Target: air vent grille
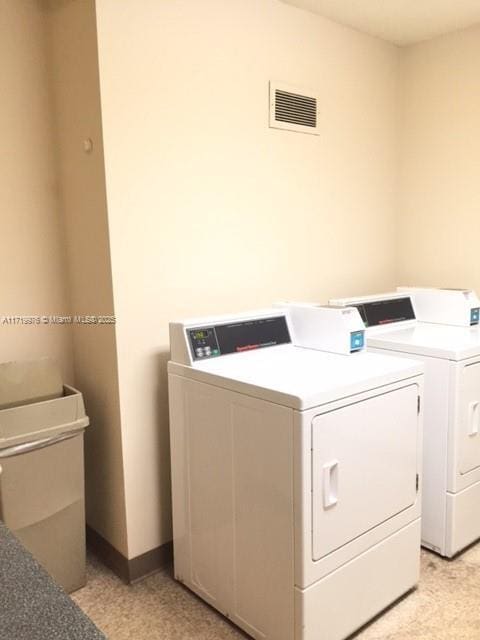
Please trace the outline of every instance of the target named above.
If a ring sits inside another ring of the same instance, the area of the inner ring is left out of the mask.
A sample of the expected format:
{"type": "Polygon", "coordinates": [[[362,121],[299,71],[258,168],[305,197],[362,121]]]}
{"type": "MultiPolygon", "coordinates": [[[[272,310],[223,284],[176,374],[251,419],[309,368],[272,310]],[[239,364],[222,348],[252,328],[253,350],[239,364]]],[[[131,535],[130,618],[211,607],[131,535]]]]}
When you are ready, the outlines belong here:
{"type": "Polygon", "coordinates": [[[311,127],[316,127],[317,123],[316,112],[316,99],[314,98],[288,92],[276,89],[275,94],[275,119],[278,121],[291,123],[311,127]]]}
{"type": "Polygon", "coordinates": [[[285,85],[270,83],[270,127],[316,134],[318,135],[318,111],[317,98],[302,91],[285,85]]]}

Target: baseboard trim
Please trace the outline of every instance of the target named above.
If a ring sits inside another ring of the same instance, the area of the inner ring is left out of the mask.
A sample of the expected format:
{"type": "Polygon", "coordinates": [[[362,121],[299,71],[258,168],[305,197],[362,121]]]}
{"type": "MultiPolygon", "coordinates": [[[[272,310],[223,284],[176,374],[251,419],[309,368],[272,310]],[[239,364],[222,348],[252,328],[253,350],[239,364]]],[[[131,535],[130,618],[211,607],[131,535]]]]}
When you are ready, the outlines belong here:
{"type": "Polygon", "coordinates": [[[131,584],[139,581],[151,574],[171,564],[173,556],[173,543],[169,542],[129,560],[96,531],[87,525],[87,546],[102,562],[127,584],[131,584]]]}
{"type": "Polygon", "coordinates": [[[173,560],[173,542],[168,542],[141,555],[129,560],[129,579],[130,583],[136,582],[161,569],[171,565],[173,560]]]}

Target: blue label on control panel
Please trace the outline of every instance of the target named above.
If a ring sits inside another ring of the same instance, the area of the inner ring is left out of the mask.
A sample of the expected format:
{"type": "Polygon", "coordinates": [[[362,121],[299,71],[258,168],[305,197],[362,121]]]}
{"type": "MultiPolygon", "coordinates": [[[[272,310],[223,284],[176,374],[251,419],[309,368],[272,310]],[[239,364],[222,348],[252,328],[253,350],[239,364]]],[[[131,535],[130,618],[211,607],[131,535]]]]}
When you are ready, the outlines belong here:
{"type": "Polygon", "coordinates": [[[356,351],[363,349],[364,345],[364,331],[359,331],[355,332],[351,332],[351,341],[350,348],[351,352],[356,351]]]}
{"type": "Polygon", "coordinates": [[[480,322],[480,308],[472,308],[471,311],[470,325],[479,324],[480,322]]]}

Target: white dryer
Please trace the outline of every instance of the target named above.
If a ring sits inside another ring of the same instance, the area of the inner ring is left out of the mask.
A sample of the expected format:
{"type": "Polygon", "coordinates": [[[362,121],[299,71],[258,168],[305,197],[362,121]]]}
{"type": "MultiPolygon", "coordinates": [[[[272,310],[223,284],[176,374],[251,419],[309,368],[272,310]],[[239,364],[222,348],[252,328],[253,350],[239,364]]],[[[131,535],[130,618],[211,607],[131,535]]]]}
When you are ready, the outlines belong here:
{"type": "Polygon", "coordinates": [[[475,293],[461,290],[443,290],[399,288],[395,293],[331,300],[336,305],[353,305],[358,308],[365,323],[368,349],[374,352],[420,359],[425,363],[424,443],[422,515],[422,545],[450,558],[480,537],[480,360],[479,303],[475,293]],[[420,322],[416,317],[416,310],[421,318],[429,322],[420,322]]]}
{"type": "Polygon", "coordinates": [[[171,359],[168,365],[172,478],[175,577],[253,637],[274,640],[339,640],[345,638],[417,584],[419,572],[420,522],[419,478],[421,466],[421,416],[419,400],[423,387],[422,364],[409,360],[364,352],[359,335],[364,329],[355,309],[356,322],[343,322],[351,355],[342,355],[306,348],[308,333],[315,328],[310,319],[304,325],[297,316],[301,347],[295,344],[295,328],[285,310],[271,309],[266,311],[170,323],[171,359]]]}

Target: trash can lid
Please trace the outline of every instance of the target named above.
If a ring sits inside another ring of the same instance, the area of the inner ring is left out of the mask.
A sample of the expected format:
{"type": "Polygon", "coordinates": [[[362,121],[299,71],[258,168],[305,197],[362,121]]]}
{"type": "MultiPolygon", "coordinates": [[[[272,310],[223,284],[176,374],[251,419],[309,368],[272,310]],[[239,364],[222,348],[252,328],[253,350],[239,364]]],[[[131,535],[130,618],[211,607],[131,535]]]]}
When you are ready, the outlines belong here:
{"type": "Polygon", "coordinates": [[[14,445],[34,441],[84,429],[89,423],[85,410],[82,393],[72,387],[64,385],[61,397],[4,409],[0,410],[0,449],[14,445]]]}

